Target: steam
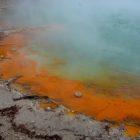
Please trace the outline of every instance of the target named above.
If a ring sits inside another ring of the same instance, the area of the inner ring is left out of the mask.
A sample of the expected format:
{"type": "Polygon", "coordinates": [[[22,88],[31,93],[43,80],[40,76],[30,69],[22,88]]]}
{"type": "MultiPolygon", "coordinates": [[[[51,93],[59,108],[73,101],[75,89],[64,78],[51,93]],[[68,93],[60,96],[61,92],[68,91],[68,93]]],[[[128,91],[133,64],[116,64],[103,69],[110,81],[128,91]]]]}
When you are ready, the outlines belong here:
{"type": "MultiPolygon", "coordinates": [[[[64,22],[69,24],[76,23],[80,23],[84,24],[92,20],[92,21],[96,22],[96,19],[103,19],[110,15],[117,15],[123,14],[129,16],[138,16],[139,18],[139,14],[140,10],[139,11],[140,1],[138,0],[117,0],[119,1],[111,0],[104,1],[102,0],[70,0],[72,1],[66,0],[25,0],[23,1],[19,0],[19,1],[15,7],[15,11],[13,16],[13,12],[11,15],[13,19],[17,19],[20,23],[21,22],[29,24],[44,24],[54,22],[64,22]]],[[[88,23],[91,24],[91,23],[92,22],[88,23]]]]}
{"type": "Polygon", "coordinates": [[[50,58],[49,62],[44,61],[42,64],[49,68],[49,64],[53,62],[54,58],[62,61],[65,60],[66,62],[65,64],[55,68],[55,73],[59,75],[71,75],[71,77],[83,78],[88,77],[92,77],[103,70],[104,65],[111,65],[115,69],[120,69],[120,70],[132,73],[140,73],[140,45],[140,14],[140,1],[138,0],[71,0],[23,0],[18,2],[15,6],[13,10],[9,15],[8,19],[9,19],[19,26],[41,26],[54,24],[63,26],[64,30],[57,32],[51,32],[51,31],[40,34],[33,40],[29,46],[33,49],[38,52],[38,57],[41,58],[44,54],[50,58]]]}

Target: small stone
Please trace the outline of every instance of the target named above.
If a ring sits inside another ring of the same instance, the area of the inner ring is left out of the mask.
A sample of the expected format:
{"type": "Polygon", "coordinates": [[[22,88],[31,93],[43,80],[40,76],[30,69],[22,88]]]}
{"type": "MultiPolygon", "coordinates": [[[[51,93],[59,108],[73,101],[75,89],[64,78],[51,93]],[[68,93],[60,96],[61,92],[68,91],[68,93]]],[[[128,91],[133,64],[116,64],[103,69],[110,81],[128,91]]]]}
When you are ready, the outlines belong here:
{"type": "Polygon", "coordinates": [[[3,57],[4,59],[4,55],[0,55],[1,60],[3,57]]]}
{"type": "Polygon", "coordinates": [[[47,110],[51,110],[51,107],[47,107],[47,110]]]}
{"type": "Polygon", "coordinates": [[[16,137],[18,137],[18,134],[15,134],[16,137]]]}
{"type": "Polygon", "coordinates": [[[83,96],[81,92],[78,91],[74,93],[74,96],[78,98],[82,97],[83,96]]]}
{"type": "Polygon", "coordinates": [[[35,123],[35,121],[31,121],[31,123],[35,123]]]}
{"type": "Polygon", "coordinates": [[[73,113],[76,111],[72,110],[70,111],[73,113]]]}

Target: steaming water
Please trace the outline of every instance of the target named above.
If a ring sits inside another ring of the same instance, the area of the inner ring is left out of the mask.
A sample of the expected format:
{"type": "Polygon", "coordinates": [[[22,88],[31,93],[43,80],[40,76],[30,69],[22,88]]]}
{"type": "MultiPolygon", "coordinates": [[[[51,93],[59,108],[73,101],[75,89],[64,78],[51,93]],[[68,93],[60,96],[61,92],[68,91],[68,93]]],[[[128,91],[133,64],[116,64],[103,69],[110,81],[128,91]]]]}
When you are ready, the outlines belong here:
{"type": "Polygon", "coordinates": [[[93,80],[96,76],[101,77],[104,75],[108,76],[111,73],[120,73],[123,75],[134,75],[139,78],[140,72],[140,4],[140,0],[108,0],[104,1],[100,0],[24,0],[24,1],[17,3],[15,7],[9,12],[1,18],[8,20],[19,26],[32,26],[36,27],[41,26],[52,25],[52,29],[36,34],[27,47],[27,51],[30,47],[35,53],[29,56],[30,57],[38,62],[41,66],[46,67],[50,74],[60,76],[71,79],[82,80],[93,80]]]}

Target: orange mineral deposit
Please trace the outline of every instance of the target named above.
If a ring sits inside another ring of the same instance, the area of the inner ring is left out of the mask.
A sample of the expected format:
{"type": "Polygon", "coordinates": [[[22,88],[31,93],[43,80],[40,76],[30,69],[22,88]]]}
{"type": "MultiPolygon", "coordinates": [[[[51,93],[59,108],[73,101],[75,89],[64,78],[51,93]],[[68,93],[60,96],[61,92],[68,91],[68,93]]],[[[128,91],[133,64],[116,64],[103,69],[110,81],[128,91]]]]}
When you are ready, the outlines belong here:
{"type": "MultiPolygon", "coordinates": [[[[119,122],[126,120],[128,117],[131,121],[136,118],[140,123],[140,102],[139,98],[135,99],[125,99],[121,97],[105,96],[101,95],[97,95],[95,89],[90,89],[83,84],[82,82],[74,80],[70,80],[66,79],[56,76],[50,75],[45,68],[42,68],[38,70],[38,63],[30,59],[26,56],[22,50],[22,49],[27,42],[26,43],[26,38],[24,34],[20,33],[16,33],[10,35],[2,41],[1,40],[1,44],[3,44],[3,47],[0,47],[0,55],[6,55],[12,59],[1,61],[0,64],[0,71],[4,76],[5,79],[7,79],[18,74],[22,75],[23,77],[16,82],[19,84],[26,84],[30,85],[31,91],[41,95],[46,95],[51,97],[51,98],[59,100],[59,104],[65,105],[66,106],[76,111],[85,113],[86,114],[92,116],[98,120],[109,120],[119,122]],[[77,98],[73,95],[76,91],[80,91],[82,93],[82,97],[81,98],[77,98]],[[12,46],[18,50],[15,52],[11,51],[12,46]]],[[[138,128],[136,130],[129,127],[127,132],[133,135],[140,129],[138,128]]],[[[40,105],[44,107],[44,104],[40,105]]]]}

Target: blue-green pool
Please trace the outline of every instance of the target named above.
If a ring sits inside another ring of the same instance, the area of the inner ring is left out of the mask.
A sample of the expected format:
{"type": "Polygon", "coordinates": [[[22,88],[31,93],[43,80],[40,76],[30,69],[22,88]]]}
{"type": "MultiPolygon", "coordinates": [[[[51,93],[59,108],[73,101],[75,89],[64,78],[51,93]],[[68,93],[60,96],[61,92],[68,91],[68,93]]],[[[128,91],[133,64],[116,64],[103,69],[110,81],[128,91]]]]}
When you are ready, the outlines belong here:
{"type": "Polygon", "coordinates": [[[125,83],[124,81],[128,81],[134,78],[139,79],[140,73],[140,7],[140,1],[138,0],[77,0],[25,0],[17,3],[11,10],[11,11],[1,18],[8,20],[12,22],[17,26],[26,27],[36,27],[52,25],[52,29],[37,33],[35,35],[30,41],[26,49],[31,49],[35,52],[33,54],[29,54],[29,58],[30,57],[38,62],[40,66],[46,67],[46,68],[50,74],[70,79],[85,81],[96,81],[96,79],[107,79],[116,78],[121,79],[125,83]]]}

